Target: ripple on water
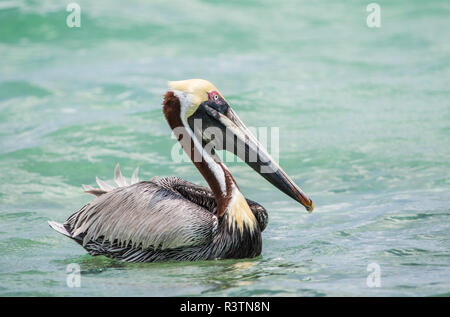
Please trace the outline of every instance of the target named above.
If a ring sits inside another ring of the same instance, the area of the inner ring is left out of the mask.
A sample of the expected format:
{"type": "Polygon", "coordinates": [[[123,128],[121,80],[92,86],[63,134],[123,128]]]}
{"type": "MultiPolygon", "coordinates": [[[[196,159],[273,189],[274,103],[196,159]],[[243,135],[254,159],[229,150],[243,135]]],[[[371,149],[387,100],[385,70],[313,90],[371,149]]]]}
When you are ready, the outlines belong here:
{"type": "Polygon", "coordinates": [[[387,253],[392,254],[398,256],[412,256],[421,255],[429,253],[431,253],[431,251],[417,248],[407,248],[403,249],[392,249],[386,250],[387,253]]]}
{"type": "Polygon", "coordinates": [[[46,246],[51,246],[51,244],[38,241],[33,239],[21,238],[13,237],[15,238],[9,238],[2,241],[0,241],[0,253],[5,253],[22,252],[30,249],[35,248],[46,246]]]}
{"type": "Polygon", "coordinates": [[[22,212],[4,212],[0,213],[0,221],[2,221],[5,223],[9,221],[8,225],[16,225],[16,223],[25,224],[29,225],[29,223],[40,223],[38,222],[45,223],[47,220],[47,218],[42,216],[42,215],[37,212],[29,212],[26,211],[22,212]]]}
{"type": "Polygon", "coordinates": [[[47,96],[51,94],[51,92],[42,87],[32,84],[26,81],[11,81],[7,82],[0,83],[0,101],[3,99],[7,99],[19,97],[31,96],[42,97],[47,96]]]}
{"type": "Polygon", "coordinates": [[[18,218],[22,218],[26,219],[30,216],[36,214],[33,212],[8,212],[4,213],[0,213],[0,220],[5,220],[18,218]]]}
{"type": "Polygon", "coordinates": [[[435,217],[447,217],[450,215],[447,213],[415,213],[411,214],[400,214],[387,216],[383,219],[394,222],[413,221],[420,220],[435,217]]]}

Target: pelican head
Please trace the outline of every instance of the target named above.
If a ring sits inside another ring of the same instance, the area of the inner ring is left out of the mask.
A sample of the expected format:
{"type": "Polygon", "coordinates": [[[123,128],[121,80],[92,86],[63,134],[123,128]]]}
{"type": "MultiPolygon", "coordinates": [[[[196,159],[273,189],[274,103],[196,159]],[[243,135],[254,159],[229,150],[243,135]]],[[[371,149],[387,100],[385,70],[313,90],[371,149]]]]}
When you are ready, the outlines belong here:
{"type": "Polygon", "coordinates": [[[202,156],[207,155],[220,165],[220,159],[215,155],[214,150],[226,150],[237,156],[277,188],[301,204],[310,212],[315,208],[312,201],[293,181],[280,167],[242,122],[223,96],[214,85],[204,79],[190,79],[179,81],[172,81],[168,83],[169,91],[166,95],[166,100],[174,96],[179,100],[178,109],[164,109],[165,114],[172,129],[180,125],[187,129],[202,147],[202,156]]]}

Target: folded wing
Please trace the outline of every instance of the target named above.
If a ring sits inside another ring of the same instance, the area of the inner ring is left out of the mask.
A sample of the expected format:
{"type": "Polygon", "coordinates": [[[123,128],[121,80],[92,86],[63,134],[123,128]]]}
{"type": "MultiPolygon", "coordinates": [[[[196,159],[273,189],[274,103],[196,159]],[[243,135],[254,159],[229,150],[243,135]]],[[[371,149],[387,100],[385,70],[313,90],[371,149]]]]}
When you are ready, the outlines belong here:
{"type": "Polygon", "coordinates": [[[82,240],[82,244],[86,245],[89,241],[105,241],[114,242],[121,246],[145,249],[151,247],[156,250],[160,250],[202,245],[211,241],[217,229],[218,222],[216,217],[211,211],[200,205],[191,201],[178,192],[165,178],[152,181],[138,183],[128,186],[115,188],[100,195],[68,219],[64,225],[75,239],[82,240]]]}

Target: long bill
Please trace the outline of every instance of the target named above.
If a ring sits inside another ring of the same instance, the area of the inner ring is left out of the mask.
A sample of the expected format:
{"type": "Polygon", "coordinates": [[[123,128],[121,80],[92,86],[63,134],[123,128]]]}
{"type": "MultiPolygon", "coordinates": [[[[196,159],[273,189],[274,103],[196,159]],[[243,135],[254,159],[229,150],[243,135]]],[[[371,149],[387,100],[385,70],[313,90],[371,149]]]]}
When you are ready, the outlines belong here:
{"type": "Polygon", "coordinates": [[[206,106],[206,111],[223,125],[225,129],[225,137],[223,147],[224,149],[233,153],[246,163],[278,189],[304,206],[308,212],[312,212],[314,208],[313,202],[293,181],[282,169],[253,135],[242,122],[233,110],[229,107],[227,115],[221,113],[210,107],[206,106]]]}

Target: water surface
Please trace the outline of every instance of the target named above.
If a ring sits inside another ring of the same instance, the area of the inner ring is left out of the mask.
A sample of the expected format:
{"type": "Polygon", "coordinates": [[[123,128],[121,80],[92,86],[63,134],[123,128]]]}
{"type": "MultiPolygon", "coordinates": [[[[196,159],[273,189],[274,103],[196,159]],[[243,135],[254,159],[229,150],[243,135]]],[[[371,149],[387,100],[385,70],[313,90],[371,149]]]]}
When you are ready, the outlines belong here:
{"type": "Polygon", "coordinates": [[[450,45],[448,39],[450,5],[444,1],[381,1],[382,28],[367,28],[365,1],[347,1],[341,4],[331,1],[226,1],[150,1],[79,1],[82,11],[81,29],[67,28],[65,6],[58,1],[0,1],[0,295],[51,296],[199,296],[413,296],[450,295],[450,141],[450,65],[450,45]],[[94,185],[95,175],[112,182],[114,165],[119,162],[126,177],[139,165],[141,178],[176,175],[200,184],[206,184],[191,163],[174,163],[169,156],[175,142],[160,110],[167,80],[206,78],[216,85],[249,127],[280,127],[279,163],[314,201],[317,208],[311,215],[240,162],[228,164],[244,195],[263,204],[269,212],[269,224],[263,235],[263,252],[259,258],[191,263],[127,264],[89,255],[79,246],[48,228],[46,220],[62,221],[92,198],[82,192],[81,184],[94,185]],[[74,262],[81,266],[81,288],[70,288],[66,284],[66,266],[74,262]],[[381,288],[367,287],[368,264],[377,263],[381,269],[381,288]]]}

